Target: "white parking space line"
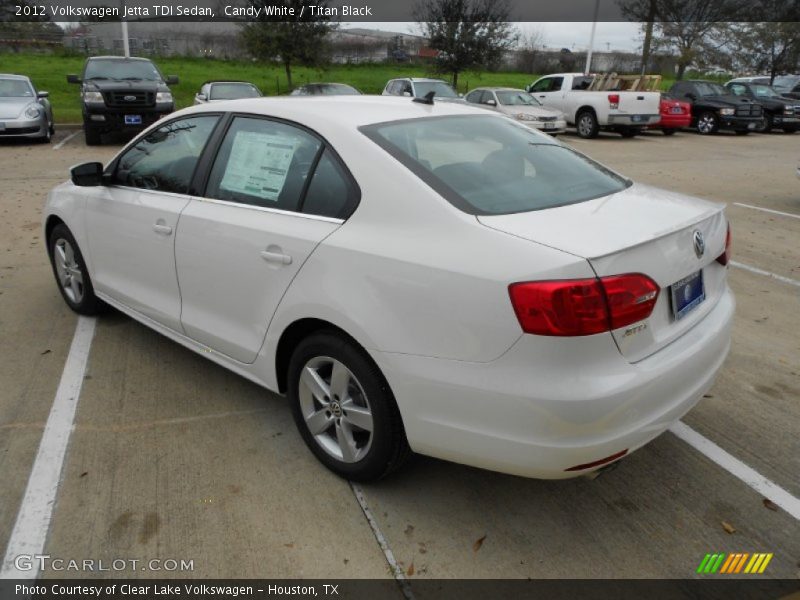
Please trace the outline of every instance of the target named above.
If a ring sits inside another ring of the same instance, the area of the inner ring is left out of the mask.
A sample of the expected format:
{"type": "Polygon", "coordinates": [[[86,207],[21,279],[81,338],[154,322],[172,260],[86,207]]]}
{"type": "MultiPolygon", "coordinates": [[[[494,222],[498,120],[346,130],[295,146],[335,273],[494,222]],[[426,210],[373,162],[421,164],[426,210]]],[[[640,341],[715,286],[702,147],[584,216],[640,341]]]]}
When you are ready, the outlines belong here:
{"type": "Polygon", "coordinates": [[[765,212],[782,216],[800,219],[800,215],[765,208],[746,204],[742,203],[734,202],[733,205],[737,206],[751,209],[765,212]]]}
{"type": "Polygon", "coordinates": [[[8,544],[0,572],[0,579],[36,579],[39,573],[38,561],[34,561],[31,570],[16,569],[15,558],[20,555],[40,555],[43,551],[50,526],[58,488],[87,364],[97,319],[86,317],[79,317],[75,332],[53,403],[14,526],[8,544]]]}
{"type": "Polygon", "coordinates": [[[62,148],[63,146],[80,133],[80,129],[79,131],[74,132],[52,147],[53,150],[58,150],[62,148]]]}
{"type": "Polygon", "coordinates": [[[800,281],[793,279],[755,267],[734,261],[729,261],[731,266],[757,274],[775,279],[784,283],[798,287],[800,287],[800,281]]]}
{"type": "Polygon", "coordinates": [[[394,577],[400,586],[403,594],[407,600],[414,600],[414,595],[402,569],[397,562],[387,540],[380,529],[377,522],[369,508],[362,489],[357,483],[348,482],[357,500],[390,567],[394,577]]]}
{"type": "Polygon", "coordinates": [[[718,446],[681,421],[672,425],[669,429],[675,436],[684,441],[766,498],[783,509],[797,520],[800,520],[800,500],[718,446]]]}

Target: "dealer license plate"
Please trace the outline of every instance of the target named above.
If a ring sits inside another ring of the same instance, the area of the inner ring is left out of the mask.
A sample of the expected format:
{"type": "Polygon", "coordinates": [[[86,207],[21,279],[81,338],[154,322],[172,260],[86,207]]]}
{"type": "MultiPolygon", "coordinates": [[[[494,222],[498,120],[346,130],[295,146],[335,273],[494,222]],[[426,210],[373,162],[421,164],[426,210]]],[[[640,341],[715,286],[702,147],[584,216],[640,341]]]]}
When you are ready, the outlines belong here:
{"type": "Polygon", "coordinates": [[[142,119],[141,115],[125,115],[124,119],[126,125],[138,125],[142,124],[142,119]]]}
{"type": "Polygon", "coordinates": [[[682,113],[682,109],[679,107],[672,107],[669,111],[673,114],[680,114],[682,113]]]}
{"type": "Polygon", "coordinates": [[[544,129],[554,129],[555,127],[555,123],[549,122],[545,122],[544,125],[544,129]]]}
{"type": "Polygon", "coordinates": [[[673,315],[676,320],[680,320],[705,300],[705,294],[702,269],[684,278],[670,286],[673,315]]]}

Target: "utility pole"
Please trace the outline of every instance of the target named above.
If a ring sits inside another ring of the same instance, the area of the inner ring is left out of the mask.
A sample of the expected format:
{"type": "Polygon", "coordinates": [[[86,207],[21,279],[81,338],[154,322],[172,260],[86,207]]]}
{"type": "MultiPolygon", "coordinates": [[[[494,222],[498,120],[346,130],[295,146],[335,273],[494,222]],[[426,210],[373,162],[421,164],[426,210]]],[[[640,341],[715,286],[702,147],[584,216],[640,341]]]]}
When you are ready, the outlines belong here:
{"type": "Polygon", "coordinates": [[[124,17],[125,13],[125,0],[120,0],[121,12],[123,16],[121,20],[122,38],[123,43],[124,55],[126,58],[130,58],[130,50],[128,32],[128,24],[124,17]]]}
{"type": "Polygon", "coordinates": [[[588,52],[584,71],[587,76],[590,72],[593,48],[594,44],[596,28],[599,11],[599,4],[600,0],[595,0],[595,5],[588,52]]]}

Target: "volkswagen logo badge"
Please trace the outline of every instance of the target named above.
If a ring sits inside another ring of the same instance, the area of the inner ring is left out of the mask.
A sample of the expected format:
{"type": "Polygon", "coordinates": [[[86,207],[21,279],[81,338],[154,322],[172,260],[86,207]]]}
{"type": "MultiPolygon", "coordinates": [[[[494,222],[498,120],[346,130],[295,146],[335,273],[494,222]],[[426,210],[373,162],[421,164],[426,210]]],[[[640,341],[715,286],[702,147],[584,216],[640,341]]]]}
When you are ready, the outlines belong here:
{"type": "Polygon", "coordinates": [[[135,95],[127,95],[123,97],[125,101],[134,101],[137,99],[135,95]]]}
{"type": "Polygon", "coordinates": [[[693,243],[694,251],[698,259],[704,255],[705,248],[705,244],[703,235],[701,231],[695,230],[693,233],[693,243]]]}

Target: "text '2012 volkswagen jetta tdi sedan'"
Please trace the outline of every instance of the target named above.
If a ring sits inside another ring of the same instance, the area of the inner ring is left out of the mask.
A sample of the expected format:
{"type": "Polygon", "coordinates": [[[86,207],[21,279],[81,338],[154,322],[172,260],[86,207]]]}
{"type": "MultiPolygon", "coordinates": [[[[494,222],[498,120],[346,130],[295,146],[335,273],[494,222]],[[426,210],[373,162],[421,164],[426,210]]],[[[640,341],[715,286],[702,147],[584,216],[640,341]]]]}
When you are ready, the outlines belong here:
{"type": "Polygon", "coordinates": [[[499,471],[533,477],[561,478],[590,473],[648,443],[688,411],[709,388],[728,351],[734,302],[726,280],[731,238],[723,206],[634,183],[556,141],[500,115],[465,106],[376,97],[241,100],[185,109],[149,128],[106,165],[89,163],[72,168],[72,179],[50,192],[44,218],[48,248],[62,296],[75,311],[89,315],[107,304],[270,390],[287,394],[301,436],[321,462],[345,478],[367,481],[389,473],[414,452],[499,471]]]}

